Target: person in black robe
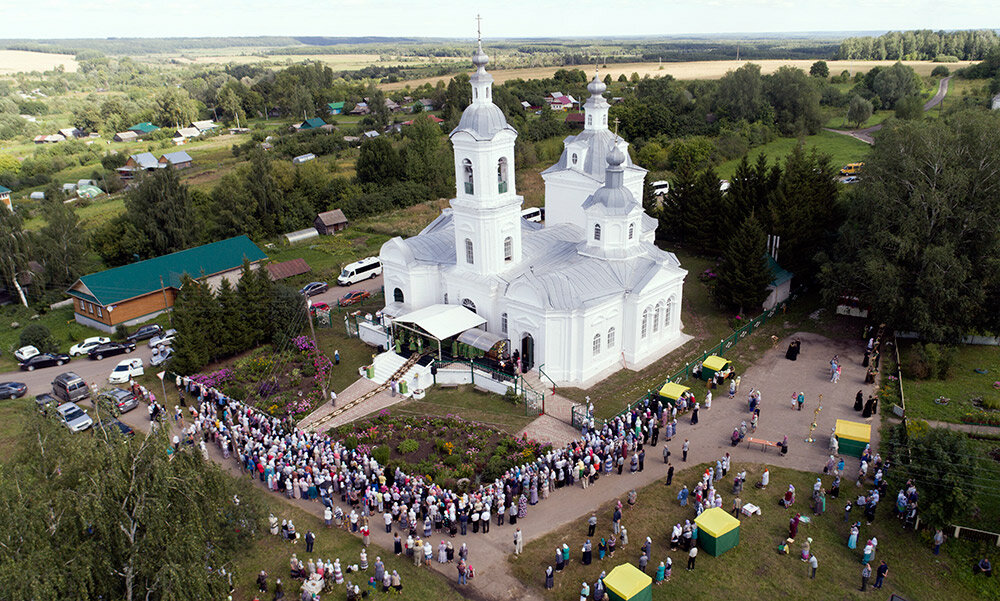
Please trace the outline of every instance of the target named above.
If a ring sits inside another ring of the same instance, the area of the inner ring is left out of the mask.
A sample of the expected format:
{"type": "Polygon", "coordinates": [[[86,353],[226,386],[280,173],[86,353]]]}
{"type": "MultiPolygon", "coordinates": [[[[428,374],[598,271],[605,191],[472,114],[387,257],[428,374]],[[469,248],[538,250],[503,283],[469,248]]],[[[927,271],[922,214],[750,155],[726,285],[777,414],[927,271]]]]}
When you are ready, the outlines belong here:
{"type": "Polygon", "coordinates": [[[870,360],[870,351],[866,350],[864,356],[862,364],[863,367],[868,367],[870,360]]]}
{"type": "Polygon", "coordinates": [[[786,359],[793,361],[797,360],[797,357],[800,351],[800,344],[798,340],[795,340],[790,343],[786,352],[786,359]]]}
{"type": "Polygon", "coordinates": [[[698,404],[696,403],[692,411],[692,415],[690,423],[694,425],[698,424],[698,415],[699,411],[698,404]]]}
{"type": "Polygon", "coordinates": [[[863,418],[868,418],[872,416],[873,410],[873,405],[874,399],[870,395],[868,399],[865,403],[862,415],[863,418]]]}
{"type": "Polygon", "coordinates": [[[588,539],[585,543],[583,547],[582,554],[582,561],[583,565],[590,565],[592,561],[592,545],[590,540],[588,539]]]}
{"type": "Polygon", "coordinates": [[[854,405],[854,411],[861,411],[863,408],[864,400],[862,390],[859,390],[857,393],[854,405]]]}

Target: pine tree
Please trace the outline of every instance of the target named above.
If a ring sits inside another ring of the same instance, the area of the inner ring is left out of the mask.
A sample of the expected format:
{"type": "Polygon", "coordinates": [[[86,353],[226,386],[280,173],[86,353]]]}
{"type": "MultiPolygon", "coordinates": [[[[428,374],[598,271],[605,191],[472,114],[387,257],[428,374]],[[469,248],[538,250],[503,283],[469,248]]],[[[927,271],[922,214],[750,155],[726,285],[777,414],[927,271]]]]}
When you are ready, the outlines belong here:
{"type": "Polygon", "coordinates": [[[246,349],[242,346],[247,338],[244,316],[240,306],[237,292],[228,279],[224,279],[215,295],[218,306],[218,330],[219,336],[216,342],[218,357],[231,356],[246,349]]]}
{"type": "Polygon", "coordinates": [[[725,231],[718,228],[719,220],[725,217],[724,199],[721,191],[718,175],[714,168],[709,168],[700,174],[696,179],[691,189],[688,206],[684,208],[685,234],[688,243],[703,252],[712,253],[718,252],[725,238],[725,231]]]}
{"type": "Polygon", "coordinates": [[[173,307],[173,321],[178,333],[173,345],[174,353],[171,359],[171,369],[181,374],[194,373],[206,365],[216,354],[215,336],[218,313],[216,301],[207,285],[197,281],[186,274],[182,278],[181,287],[173,307]]]}
{"type": "Polygon", "coordinates": [[[722,258],[714,291],[717,299],[721,304],[736,311],[741,315],[746,311],[757,312],[768,294],[767,287],[772,280],[767,258],[766,237],[760,223],[753,214],[743,221],[735,235],[730,237],[722,253],[722,258]]]}
{"type": "Polygon", "coordinates": [[[256,270],[252,269],[248,260],[244,260],[241,272],[241,276],[236,288],[236,295],[239,309],[243,323],[239,348],[246,349],[254,347],[270,338],[270,330],[268,324],[268,315],[270,296],[268,290],[262,287],[261,282],[256,276],[256,270]]]}

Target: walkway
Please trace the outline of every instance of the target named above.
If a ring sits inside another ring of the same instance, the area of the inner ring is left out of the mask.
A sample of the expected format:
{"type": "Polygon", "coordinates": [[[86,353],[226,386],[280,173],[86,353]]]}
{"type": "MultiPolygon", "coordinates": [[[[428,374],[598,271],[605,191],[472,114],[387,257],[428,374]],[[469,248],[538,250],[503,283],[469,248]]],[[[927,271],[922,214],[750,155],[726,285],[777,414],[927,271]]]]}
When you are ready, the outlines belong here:
{"type": "MultiPolygon", "coordinates": [[[[678,420],[678,436],[669,442],[673,462],[678,470],[705,462],[713,462],[727,452],[733,456],[733,470],[747,463],[770,463],[796,469],[820,472],[827,456],[829,436],[836,418],[870,422],[873,432],[873,445],[877,444],[878,416],[864,420],[853,410],[854,396],[859,388],[867,394],[875,389],[863,384],[865,369],[860,366],[863,350],[860,343],[833,341],[813,333],[797,333],[793,337],[802,340],[802,352],[796,362],[786,360],[783,352],[790,338],[769,351],[742,376],[741,388],[735,400],[729,400],[727,394],[717,395],[710,410],[701,410],[699,424],[691,426],[687,417],[678,420]],[[760,389],[763,397],[761,422],[755,437],[778,441],[788,434],[789,451],[787,456],[742,445],[736,448],[730,447],[729,440],[733,427],[749,417],[745,398],[751,387],[760,389]],[[829,360],[837,353],[843,365],[840,384],[829,382],[829,360]],[[804,392],[807,400],[803,411],[792,410],[789,399],[792,393],[804,392]],[[687,464],[681,461],[680,447],[686,437],[690,440],[690,451],[687,464]],[[817,425],[814,443],[803,443],[815,416],[817,425]],[[821,394],[823,409],[815,414],[821,394]]],[[[527,517],[517,522],[527,543],[588,515],[596,507],[624,496],[631,488],[640,489],[665,476],[665,467],[661,459],[662,441],[658,447],[648,447],[644,472],[602,478],[585,491],[579,487],[559,489],[546,500],[529,509],[527,517]]],[[[513,529],[509,526],[497,527],[495,521],[491,531],[456,539],[469,545],[471,563],[477,568],[477,576],[463,593],[471,597],[498,600],[541,600],[540,595],[512,576],[508,568],[508,561],[513,549],[513,529]]],[[[371,532],[372,542],[391,554],[392,538],[376,520],[371,532]]],[[[323,507],[317,501],[287,500],[321,520],[323,507]]],[[[149,429],[144,411],[134,411],[125,416],[132,427],[149,429]]],[[[224,465],[230,473],[239,474],[239,468],[232,459],[224,461],[213,445],[209,445],[212,459],[224,465]]],[[[432,567],[453,583],[456,578],[455,565],[433,563],[432,567]]],[[[542,417],[560,422],[561,405],[556,405],[555,414],[542,417]]],[[[703,390],[697,389],[697,397],[703,399],[703,390]]]]}
{"type": "Polygon", "coordinates": [[[957,423],[925,420],[931,428],[941,428],[973,434],[983,434],[993,436],[1000,436],[1000,426],[979,425],[977,424],[957,423]]]}
{"type": "MultiPolygon", "coordinates": [[[[823,128],[827,131],[853,137],[870,145],[874,144],[873,134],[881,129],[884,126],[881,123],[867,128],[854,130],[840,130],[828,128],[823,128]]],[[[935,95],[924,104],[923,111],[928,111],[942,103],[947,93],[950,81],[953,76],[948,76],[940,80],[938,89],[935,95]]]]}

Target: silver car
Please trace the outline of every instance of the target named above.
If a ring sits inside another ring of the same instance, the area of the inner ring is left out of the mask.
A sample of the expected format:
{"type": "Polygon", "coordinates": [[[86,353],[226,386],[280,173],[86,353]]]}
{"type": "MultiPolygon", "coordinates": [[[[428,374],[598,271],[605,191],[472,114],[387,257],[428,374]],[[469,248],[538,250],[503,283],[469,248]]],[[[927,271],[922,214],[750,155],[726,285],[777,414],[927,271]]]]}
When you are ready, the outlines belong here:
{"type": "Polygon", "coordinates": [[[57,409],[57,413],[67,427],[73,432],[80,432],[90,428],[93,424],[92,418],[88,415],[75,403],[70,402],[60,405],[57,409]]]}

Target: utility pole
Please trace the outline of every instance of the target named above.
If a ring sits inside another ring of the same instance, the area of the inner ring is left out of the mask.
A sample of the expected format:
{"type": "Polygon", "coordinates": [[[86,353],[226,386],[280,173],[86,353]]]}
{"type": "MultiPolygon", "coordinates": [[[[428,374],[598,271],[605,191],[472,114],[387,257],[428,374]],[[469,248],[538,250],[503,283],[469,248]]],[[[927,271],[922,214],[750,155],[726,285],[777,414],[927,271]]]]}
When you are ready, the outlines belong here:
{"type": "Polygon", "coordinates": [[[162,275],[160,275],[161,291],[163,295],[164,303],[164,310],[168,312],[168,321],[170,326],[172,327],[172,313],[169,309],[168,301],[166,293],[162,275]]]}

